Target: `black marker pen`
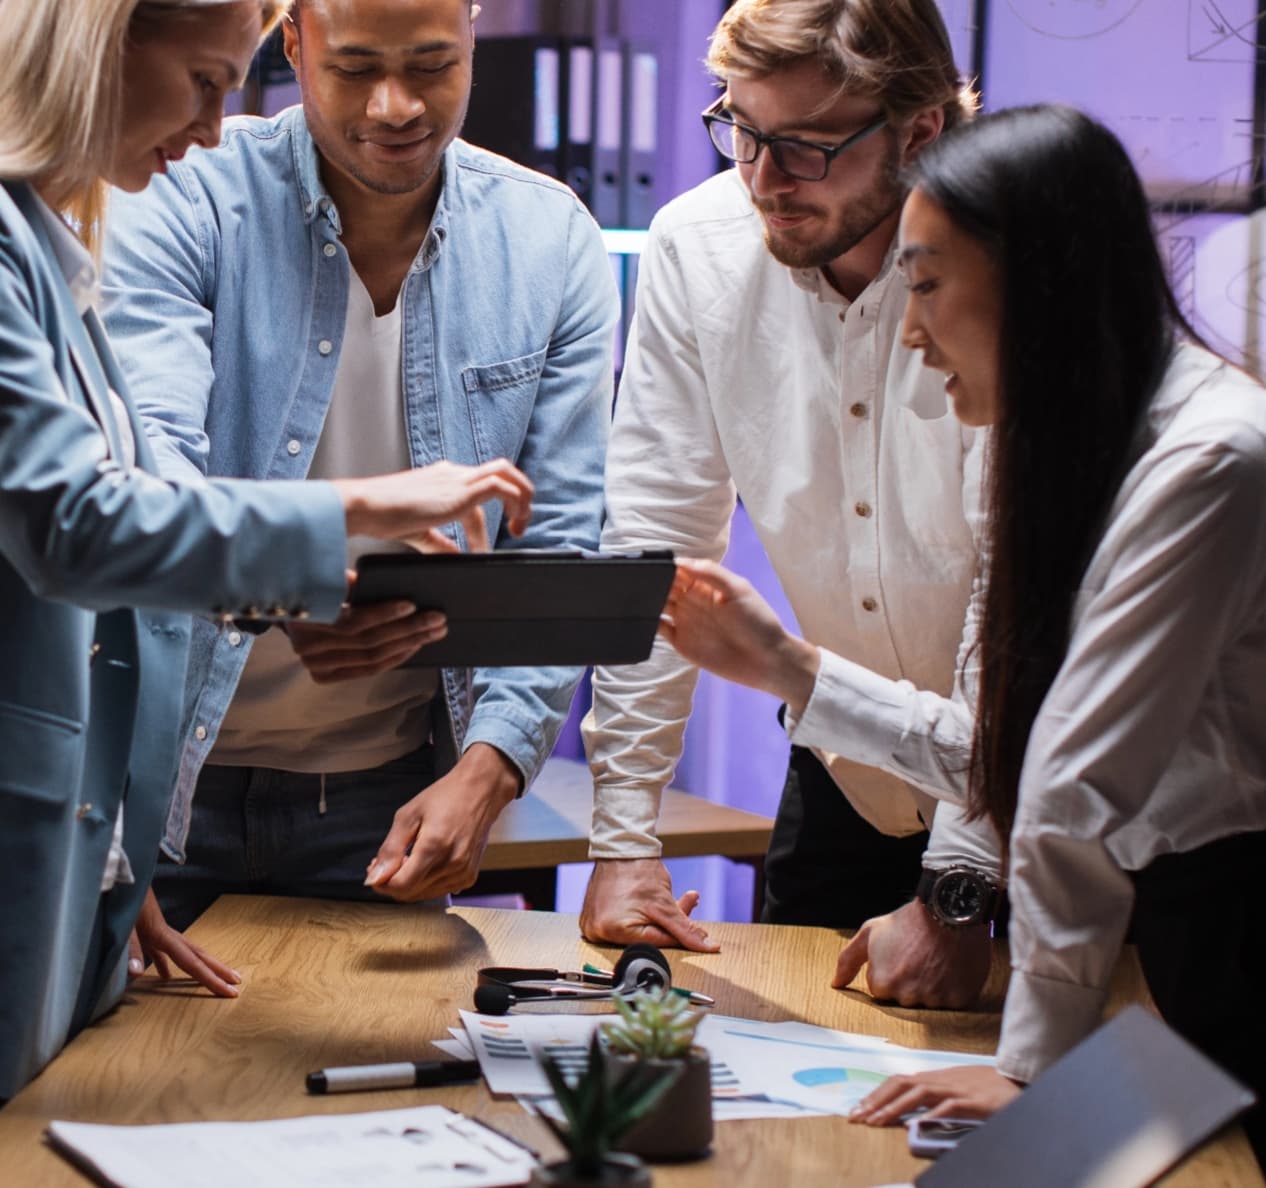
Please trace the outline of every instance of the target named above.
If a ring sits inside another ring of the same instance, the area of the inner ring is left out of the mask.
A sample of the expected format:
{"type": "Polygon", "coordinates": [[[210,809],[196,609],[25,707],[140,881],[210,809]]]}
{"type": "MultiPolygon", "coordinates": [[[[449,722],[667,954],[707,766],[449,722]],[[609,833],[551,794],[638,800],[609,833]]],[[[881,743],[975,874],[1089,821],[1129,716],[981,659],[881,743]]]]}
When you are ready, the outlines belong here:
{"type": "Polygon", "coordinates": [[[324,1069],[306,1076],[307,1093],[314,1094],[398,1088],[432,1087],[451,1083],[476,1080],[481,1075],[478,1060],[456,1061],[406,1062],[324,1069]]]}

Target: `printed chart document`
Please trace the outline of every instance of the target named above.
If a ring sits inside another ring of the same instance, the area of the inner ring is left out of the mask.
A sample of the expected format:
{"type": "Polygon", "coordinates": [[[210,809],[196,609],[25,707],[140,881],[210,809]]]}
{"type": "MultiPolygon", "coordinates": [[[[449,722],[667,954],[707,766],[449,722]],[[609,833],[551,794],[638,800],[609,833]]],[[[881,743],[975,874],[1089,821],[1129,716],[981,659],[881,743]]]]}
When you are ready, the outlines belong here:
{"type": "Polygon", "coordinates": [[[177,1182],[184,1188],[274,1188],[280,1184],[302,1184],[307,1188],[344,1188],[351,1184],[424,1184],[429,1188],[486,1188],[527,1183],[536,1160],[531,1153],[475,1120],[437,1104],[415,1108],[348,1115],[322,1115],[270,1121],[235,1123],[224,1122],[131,1126],[52,1122],[48,1134],[55,1148],[100,1181],[123,1188],[169,1188],[177,1182]]]}
{"type": "MultiPolygon", "coordinates": [[[[845,1114],[887,1076],[972,1063],[993,1064],[993,1057],[905,1048],[878,1037],[842,1032],[797,1021],[772,1023],[708,1014],[699,1027],[696,1041],[711,1053],[714,1115],[716,1120],[845,1114]]],[[[613,1016],[559,1014],[489,1016],[463,1011],[461,1016],[490,1092],[516,1095],[525,1107],[540,1112],[553,1113],[548,1084],[538,1062],[543,1054],[553,1055],[565,1074],[579,1074],[586,1064],[589,1039],[596,1027],[613,1016]]]]}
{"type": "Polygon", "coordinates": [[[912,1049],[864,1035],[841,1032],[804,1023],[763,1024],[741,1019],[719,1019],[717,1047],[738,1079],[745,1084],[757,1084],[768,1097],[826,1113],[847,1115],[859,1102],[890,1075],[917,1073],[968,1064],[995,1065],[995,1057],[947,1051],[912,1049]]]}

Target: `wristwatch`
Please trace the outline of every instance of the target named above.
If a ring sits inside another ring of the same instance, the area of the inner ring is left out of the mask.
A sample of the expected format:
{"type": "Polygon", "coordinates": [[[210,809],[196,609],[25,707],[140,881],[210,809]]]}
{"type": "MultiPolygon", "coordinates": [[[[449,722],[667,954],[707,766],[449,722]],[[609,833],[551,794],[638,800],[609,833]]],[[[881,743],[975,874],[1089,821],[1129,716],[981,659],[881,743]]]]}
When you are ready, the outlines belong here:
{"type": "Polygon", "coordinates": [[[985,923],[992,920],[1000,905],[1002,890],[989,876],[971,867],[958,865],[938,870],[924,868],[916,890],[916,898],[925,905],[934,919],[941,925],[954,928],[985,923]]]}

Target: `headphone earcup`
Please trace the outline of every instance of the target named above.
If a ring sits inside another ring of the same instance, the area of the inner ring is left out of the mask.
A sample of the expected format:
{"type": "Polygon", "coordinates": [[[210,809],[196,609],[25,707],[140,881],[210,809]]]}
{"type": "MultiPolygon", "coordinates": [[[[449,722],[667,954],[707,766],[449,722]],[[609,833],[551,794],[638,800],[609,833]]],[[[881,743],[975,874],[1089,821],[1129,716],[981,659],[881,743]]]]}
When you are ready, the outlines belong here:
{"type": "Polygon", "coordinates": [[[613,990],[618,993],[630,993],[638,989],[665,988],[672,986],[671,968],[668,961],[659,948],[646,943],[628,945],[614,967],[612,979],[613,990]]]}

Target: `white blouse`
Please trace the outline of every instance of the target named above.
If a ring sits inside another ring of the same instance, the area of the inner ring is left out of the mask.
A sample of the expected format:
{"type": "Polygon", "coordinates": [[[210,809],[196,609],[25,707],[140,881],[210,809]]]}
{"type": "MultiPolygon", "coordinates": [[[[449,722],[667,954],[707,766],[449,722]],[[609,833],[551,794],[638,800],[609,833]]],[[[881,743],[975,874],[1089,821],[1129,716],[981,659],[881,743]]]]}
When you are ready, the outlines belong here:
{"type": "MultiPolygon", "coordinates": [[[[1027,750],[1010,853],[1012,975],[998,1056],[1000,1071],[1028,1082],[1097,1025],[1134,902],[1130,872],[1169,852],[1186,852],[1224,836],[1266,828],[1266,389],[1196,345],[1178,347],[1148,414],[1140,457],[1123,482],[1074,604],[1069,650],[1035,721],[1027,750]]],[[[821,671],[805,713],[787,725],[794,743],[831,747],[960,802],[965,794],[973,717],[962,696],[949,700],[876,675],[824,650],[821,671]]],[[[976,633],[969,616],[965,643],[976,633]]]]}

